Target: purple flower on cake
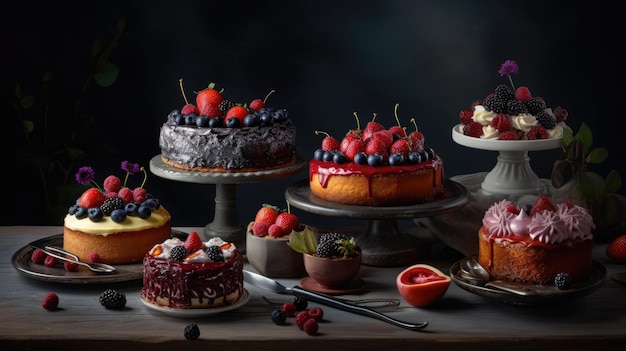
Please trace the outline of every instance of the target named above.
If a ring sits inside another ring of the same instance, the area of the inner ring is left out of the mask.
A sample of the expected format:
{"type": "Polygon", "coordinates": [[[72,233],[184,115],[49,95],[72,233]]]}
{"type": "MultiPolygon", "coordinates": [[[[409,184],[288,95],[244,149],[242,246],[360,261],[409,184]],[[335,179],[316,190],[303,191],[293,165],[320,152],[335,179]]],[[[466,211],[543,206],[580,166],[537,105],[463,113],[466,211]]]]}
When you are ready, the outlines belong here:
{"type": "MultiPolygon", "coordinates": [[[[91,167],[87,166],[82,166],[78,171],[75,176],[76,180],[79,184],[86,185],[93,184],[97,188],[102,191],[103,190],[94,180],[95,176],[95,172],[91,167]]],[[[129,175],[133,175],[141,171],[144,173],[144,178],[140,186],[142,189],[144,185],[147,178],[147,174],[145,168],[136,163],[132,163],[129,161],[123,161],[120,168],[126,172],[124,182],[120,185],[125,188],[129,175]]],[[[116,182],[120,183],[119,178],[116,182]]],[[[105,187],[107,186],[105,183],[105,187]]]]}
{"type": "Polygon", "coordinates": [[[75,176],[77,182],[83,185],[87,185],[91,183],[95,185],[98,189],[101,189],[99,185],[94,181],[95,176],[95,172],[94,171],[91,167],[87,166],[82,166],[78,171],[75,176]]]}
{"type": "Polygon", "coordinates": [[[518,65],[515,61],[511,60],[506,60],[501,66],[498,72],[499,72],[500,76],[506,76],[508,77],[514,92],[516,90],[512,80],[511,76],[518,73],[519,69],[518,65]]]}
{"type": "Polygon", "coordinates": [[[129,161],[124,161],[121,163],[121,167],[123,171],[124,169],[128,174],[133,175],[141,170],[141,169],[140,165],[136,163],[132,163],[129,161]]]}

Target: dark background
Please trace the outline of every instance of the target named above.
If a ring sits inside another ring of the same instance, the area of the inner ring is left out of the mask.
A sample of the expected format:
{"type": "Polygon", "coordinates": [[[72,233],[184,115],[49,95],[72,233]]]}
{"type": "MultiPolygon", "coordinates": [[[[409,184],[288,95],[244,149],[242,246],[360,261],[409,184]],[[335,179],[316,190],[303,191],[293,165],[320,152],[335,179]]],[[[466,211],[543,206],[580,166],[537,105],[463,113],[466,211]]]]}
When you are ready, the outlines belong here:
{"type": "MultiPolygon", "coordinates": [[[[353,112],[358,112],[363,126],[376,111],[377,120],[388,126],[394,123],[393,108],[399,102],[399,115],[404,125],[414,116],[427,141],[444,159],[446,177],[492,169],[498,153],[467,148],[454,143],[450,135],[460,111],[508,81],[497,72],[504,60],[517,60],[521,71],[513,78],[516,86],[527,85],[533,94],[542,96],[551,107],[564,106],[569,112],[568,124],[576,131],[584,121],[594,133],[594,146],[609,148],[609,160],[592,168],[604,177],[613,168],[625,176],[623,139],[625,83],[623,47],[625,36],[616,2],[600,1],[368,1],[60,1],[40,3],[25,1],[11,4],[12,10],[3,9],[3,98],[12,93],[11,82],[18,81],[23,93],[36,97],[29,118],[37,119],[36,128],[43,126],[42,81],[45,72],[53,72],[57,86],[83,88],[92,41],[114,34],[115,21],[124,18],[128,29],[110,58],[121,69],[118,80],[107,89],[91,85],[79,108],[94,117],[94,125],[85,131],[88,138],[111,146],[115,151],[105,159],[87,158],[68,171],[70,184],[78,167],[91,164],[100,183],[107,174],[120,173],[119,164],[125,159],[148,167],[149,160],[160,152],[158,144],[159,129],[170,110],[184,106],[178,79],[183,78],[187,97],[215,81],[231,99],[244,102],[263,97],[275,88],[268,105],[287,108],[298,129],[300,154],[308,160],[322,139],[313,132],[320,129],[339,136],[356,124],[353,112]]],[[[49,217],[38,215],[46,206],[41,196],[40,175],[13,158],[14,148],[24,140],[7,100],[3,100],[6,114],[2,149],[10,152],[2,171],[5,175],[2,224],[62,224],[62,214],[49,217]]],[[[213,217],[215,186],[175,182],[149,173],[146,189],[158,196],[171,213],[174,226],[196,226],[208,224],[213,217]]],[[[237,186],[238,216],[242,224],[251,220],[262,202],[286,207],[284,192],[291,183],[307,177],[307,170],[286,179],[237,186]]],[[[542,178],[549,178],[552,165],[561,152],[557,149],[529,153],[534,171],[542,178]]],[[[333,219],[322,218],[294,209],[303,220],[313,224],[333,219]]],[[[56,199],[66,209],[70,200],[56,199]]]]}

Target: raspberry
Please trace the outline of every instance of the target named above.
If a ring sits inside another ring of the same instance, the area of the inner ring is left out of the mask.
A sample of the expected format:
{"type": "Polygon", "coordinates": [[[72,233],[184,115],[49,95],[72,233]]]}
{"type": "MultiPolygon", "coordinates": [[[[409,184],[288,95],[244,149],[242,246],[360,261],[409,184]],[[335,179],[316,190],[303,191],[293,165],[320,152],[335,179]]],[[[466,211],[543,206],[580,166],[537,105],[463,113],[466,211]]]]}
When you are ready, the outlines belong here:
{"type": "Polygon", "coordinates": [[[498,140],[519,140],[519,137],[516,132],[515,132],[511,130],[500,133],[498,140]]]}
{"type": "Polygon", "coordinates": [[[184,106],[183,107],[180,112],[181,113],[184,115],[190,114],[193,113],[197,115],[199,114],[199,111],[197,107],[193,104],[189,103],[184,106]]]}
{"type": "Polygon", "coordinates": [[[512,122],[510,116],[505,114],[498,114],[492,119],[491,124],[491,126],[499,132],[502,133],[511,130],[512,126],[512,122]]]}
{"type": "Polygon", "coordinates": [[[105,199],[115,198],[118,197],[118,196],[117,192],[109,191],[104,193],[105,199]]]}
{"type": "Polygon", "coordinates": [[[314,318],[310,315],[308,311],[300,311],[296,316],[296,325],[302,330],[304,330],[304,325],[307,320],[312,319],[314,320],[314,318]]]}
{"type": "Polygon", "coordinates": [[[50,267],[54,267],[56,264],[57,260],[55,257],[51,256],[47,256],[44,261],[45,266],[50,267]]]}
{"type": "Polygon", "coordinates": [[[266,223],[258,221],[255,221],[252,228],[252,231],[254,235],[260,237],[264,237],[268,235],[268,233],[269,225],[266,223]]]}
{"type": "Polygon", "coordinates": [[[133,190],[133,200],[136,204],[140,204],[146,200],[147,196],[147,192],[144,188],[138,187],[133,190]]]}
{"type": "Polygon", "coordinates": [[[184,337],[188,340],[194,340],[198,339],[200,335],[200,331],[198,325],[194,323],[190,323],[185,327],[184,332],[184,337]]]}
{"type": "Polygon", "coordinates": [[[78,264],[74,262],[66,261],[64,263],[64,267],[67,272],[73,272],[77,270],[78,266],[78,264]]]}
{"type": "Polygon", "coordinates": [[[514,205],[510,204],[511,205],[508,205],[506,209],[507,211],[516,215],[519,214],[519,210],[520,211],[518,207],[514,205]]]}
{"type": "Polygon", "coordinates": [[[121,181],[117,176],[111,175],[104,179],[103,187],[106,193],[107,192],[116,192],[116,193],[120,190],[121,186],[121,181]]]}
{"type": "Polygon", "coordinates": [[[310,316],[314,319],[319,322],[323,320],[324,312],[322,308],[318,307],[313,307],[308,311],[310,316]]]}
{"type": "Polygon", "coordinates": [[[57,309],[58,308],[59,300],[58,295],[52,292],[48,292],[45,296],[42,303],[42,307],[47,310],[49,311],[53,311],[57,309]]]}
{"type": "Polygon", "coordinates": [[[284,231],[282,227],[276,224],[273,224],[269,226],[268,230],[268,234],[271,236],[276,238],[284,236],[284,231]]]}
{"type": "Polygon", "coordinates": [[[285,312],[288,317],[294,317],[296,314],[296,310],[297,312],[296,306],[291,302],[285,302],[281,307],[281,309],[285,312]]]}
{"type": "Polygon", "coordinates": [[[130,188],[126,187],[122,187],[118,192],[117,196],[123,199],[124,203],[129,203],[133,202],[133,192],[130,188]]]}
{"type": "Polygon", "coordinates": [[[317,335],[319,327],[318,322],[314,318],[310,318],[304,322],[303,327],[302,329],[309,335],[313,336],[317,335]]]}
{"type": "Polygon", "coordinates": [[[252,100],[249,105],[250,109],[255,110],[253,111],[258,111],[265,106],[263,100],[259,99],[254,99],[256,100],[252,100]]]}
{"type": "Polygon", "coordinates": [[[527,132],[526,136],[528,140],[547,139],[548,135],[546,130],[543,126],[539,125],[532,127],[532,129],[528,132],[527,132]]]}
{"type": "Polygon", "coordinates": [[[44,264],[45,258],[46,260],[47,255],[43,250],[39,249],[34,249],[31,255],[31,259],[34,263],[39,264],[44,264]]]}
{"type": "Polygon", "coordinates": [[[461,123],[463,124],[467,124],[473,121],[472,118],[473,114],[473,110],[469,109],[464,109],[460,111],[459,118],[461,123]]]}
{"type": "Polygon", "coordinates": [[[531,100],[532,96],[529,90],[526,86],[521,86],[516,89],[515,94],[515,99],[524,103],[525,103],[531,100]]]}
{"type": "Polygon", "coordinates": [[[100,257],[98,253],[94,251],[90,253],[88,258],[89,260],[89,262],[94,263],[100,262],[100,257]]]}
{"type": "Polygon", "coordinates": [[[475,137],[479,138],[482,134],[482,125],[478,122],[472,122],[463,126],[463,134],[468,136],[475,137]]]}

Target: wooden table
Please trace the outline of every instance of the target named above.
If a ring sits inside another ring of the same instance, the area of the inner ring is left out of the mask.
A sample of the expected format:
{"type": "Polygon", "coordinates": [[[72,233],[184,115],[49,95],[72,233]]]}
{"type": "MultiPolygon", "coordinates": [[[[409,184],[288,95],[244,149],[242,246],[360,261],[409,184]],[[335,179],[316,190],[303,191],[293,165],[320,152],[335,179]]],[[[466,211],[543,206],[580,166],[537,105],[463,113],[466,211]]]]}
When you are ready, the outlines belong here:
{"type": "MultiPolygon", "coordinates": [[[[293,301],[291,296],[273,294],[249,285],[245,286],[251,296],[247,304],[235,310],[205,318],[178,318],[149,309],[140,301],[141,280],[104,284],[77,284],[55,283],[33,279],[12,267],[12,255],[31,241],[63,232],[60,227],[16,227],[0,227],[0,252],[3,258],[0,264],[0,350],[127,350],[240,350],[246,348],[253,350],[405,350],[527,350],[548,349],[571,350],[624,350],[626,343],[626,286],[612,279],[611,274],[626,271],[626,266],[610,263],[604,254],[605,246],[597,244],[594,254],[596,260],[604,265],[608,272],[606,281],[601,288],[587,296],[557,304],[528,306],[514,306],[468,292],[453,283],[440,303],[428,308],[414,308],[403,302],[398,307],[386,310],[389,315],[405,321],[426,321],[430,323],[422,332],[409,331],[378,320],[323,306],[325,317],[319,328],[319,336],[310,336],[298,329],[293,318],[288,319],[288,325],[276,326],[270,318],[273,307],[263,297],[278,303],[293,301]],[[103,309],[98,300],[100,293],[111,286],[127,295],[127,308],[121,311],[103,309]],[[60,296],[60,310],[49,312],[41,307],[43,296],[50,290],[60,296]],[[183,335],[184,326],[192,322],[199,324],[201,335],[197,341],[187,341],[183,335]]],[[[399,298],[395,285],[395,278],[402,268],[363,266],[359,276],[367,283],[363,293],[341,297],[348,298],[384,297],[399,298]]],[[[427,263],[448,272],[452,262],[431,262],[427,263]]],[[[300,283],[295,279],[279,279],[281,283],[290,286],[300,283]]],[[[203,228],[175,228],[183,231],[198,230],[203,228]]]]}

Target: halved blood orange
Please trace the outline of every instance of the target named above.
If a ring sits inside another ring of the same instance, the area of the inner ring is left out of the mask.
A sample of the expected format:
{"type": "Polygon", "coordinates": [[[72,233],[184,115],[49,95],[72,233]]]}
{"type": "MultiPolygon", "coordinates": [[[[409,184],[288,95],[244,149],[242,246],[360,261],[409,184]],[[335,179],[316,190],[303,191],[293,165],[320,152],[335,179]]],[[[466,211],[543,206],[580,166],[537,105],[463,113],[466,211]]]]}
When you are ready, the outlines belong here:
{"type": "Polygon", "coordinates": [[[397,288],[401,296],[410,304],[416,307],[422,307],[430,305],[440,300],[446,292],[451,282],[451,278],[436,268],[425,264],[415,264],[405,269],[397,275],[396,282],[397,288]]]}

